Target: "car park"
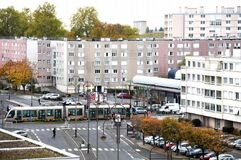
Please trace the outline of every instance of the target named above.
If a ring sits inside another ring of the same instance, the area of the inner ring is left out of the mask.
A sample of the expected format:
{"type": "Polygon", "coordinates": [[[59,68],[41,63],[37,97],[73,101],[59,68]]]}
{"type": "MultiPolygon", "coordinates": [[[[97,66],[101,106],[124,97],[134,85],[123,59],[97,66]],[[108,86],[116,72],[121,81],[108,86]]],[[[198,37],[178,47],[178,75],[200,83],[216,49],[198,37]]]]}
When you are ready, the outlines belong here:
{"type": "Polygon", "coordinates": [[[28,137],[28,135],[26,131],[22,130],[16,130],[12,132],[19,135],[20,135],[24,137],[28,137]]]}
{"type": "Polygon", "coordinates": [[[141,107],[135,107],[134,110],[134,114],[146,114],[147,112],[148,111],[141,107]]]}
{"type": "MultiPolygon", "coordinates": [[[[235,157],[233,155],[229,154],[221,154],[218,156],[218,160],[235,160],[235,157]]],[[[217,160],[217,157],[213,157],[208,160],[217,160]]]]}

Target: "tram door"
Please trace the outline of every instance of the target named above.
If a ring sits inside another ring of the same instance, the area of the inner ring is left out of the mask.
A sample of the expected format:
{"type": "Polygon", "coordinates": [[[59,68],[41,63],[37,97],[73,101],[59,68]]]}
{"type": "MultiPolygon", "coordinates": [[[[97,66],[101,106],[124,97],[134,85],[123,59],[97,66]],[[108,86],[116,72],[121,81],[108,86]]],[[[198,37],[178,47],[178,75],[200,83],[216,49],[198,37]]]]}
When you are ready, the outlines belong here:
{"type": "Polygon", "coordinates": [[[90,119],[96,119],[96,109],[95,108],[91,108],[90,111],[90,119]]]}
{"type": "Polygon", "coordinates": [[[22,119],[22,113],[19,109],[17,112],[17,116],[16,119],[17,121],[21,121],[22,119]]]}
{"type": "Polygon", "coordinates": [[[38,117],[38,119],[43,120],[45,120],[45,115],[46,117],[45,112],[45,110],[39,110],[38,117]]]}
{"type": "Polygon", "coordinates": [[[61,109],[56,109],[55,112],[54,116],[56,120],[57,119],[61,119],[62,117],[61,109]]]}

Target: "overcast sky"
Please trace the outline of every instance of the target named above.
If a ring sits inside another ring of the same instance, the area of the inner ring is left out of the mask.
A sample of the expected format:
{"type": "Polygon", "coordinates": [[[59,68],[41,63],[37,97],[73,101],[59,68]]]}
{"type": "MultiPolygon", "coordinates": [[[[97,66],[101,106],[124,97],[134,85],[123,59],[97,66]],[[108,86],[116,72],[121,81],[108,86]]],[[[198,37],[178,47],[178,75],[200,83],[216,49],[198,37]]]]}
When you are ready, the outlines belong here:
{"type": "Polygon", "coordinates": [[[14,6],[14,8],[20,10],[25,7],[30,8],[33,12],[40,4],[41,6],[44,2],[48,2],[56,6],[57,17],[64,23],[65,27],[69,29],[70,21],[70,17],[76,12],[78,8],[82,7],[91,6],[95,7],[98,13],[98,17],[102,22],[113,23],[127,24],[132,26],[134,21],[139,20],[143,20],[147,21],[147,25],[152,29],[161,27],[164,24],[163,15],[169,13],[175,13],[179,12],[179,7],[183,7],[183,11],[185,6],[198,8],[203,5],[205,12],[215,12],[217,5],[220,9],[221,6],[231,7],[235,7],[241,5],[241,0],[0,0],[0,8],[5,8],[9,6],[14,6]]]}

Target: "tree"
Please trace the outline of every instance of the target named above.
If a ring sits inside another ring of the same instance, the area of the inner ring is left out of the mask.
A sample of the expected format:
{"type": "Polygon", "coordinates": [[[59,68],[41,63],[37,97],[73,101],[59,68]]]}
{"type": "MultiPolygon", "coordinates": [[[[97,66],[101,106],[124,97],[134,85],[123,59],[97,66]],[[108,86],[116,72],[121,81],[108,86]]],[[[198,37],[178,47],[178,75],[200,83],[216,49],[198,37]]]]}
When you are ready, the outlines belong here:
{"type": "Polygon", "coordinates": [[[155,137],[160,135],[160,125],[161,121],[156,118],[153,118],[150,117],[142,119],[140,126],[140,127],[142,131],[145,136],[153,136],[153,140],[155,144],[155,137]]]}
{"type": "Polygon", "coordinates": [[[99,20],[97,16],[97,11],[92,7],[87,7],[83,8],[79,8],[77,12],[72,16],[71,21],[71,32],[74,32],[75,34],[75,36],[79,36],[81,38],[83,37],[90,38],[91,34],[91,31],[94,29],[95,25],[99,23],[99,20]]]}
{"type": "Polygon", "coordinates": [[[26,18],[23,13],[24,12],[19,12],[12,7],[7,7],[9,8],[1,9],[0,10],[0,35],[3,36],[23,36],[25,31],[28,27],[27,19],[26,18]]]}
{"type": "Polygon", "coordinates": [[[16,87],[16,90],[18,86],[22,85],[25,93],[25,87],[28,83],[29,84],[33,77],[33,73],[31,68],[27,60],[23,60],[21,61],[14,62],[12,61],[8,61],[0,70],[0,74],[1,76],[5,76],[8,82],[12,84],[12,86],[16,87]]]}
{"type": "Polygon", "coordinates": [[[32,19],[31,24],[28,30],[28,35],[30,35],[38,37],[62,37],[64,36],[66,31],[65,30],[62,25],[62,22],[56,17],[55,6],[49,3],[45,2],[41,7],[41,5],[34,11],[32,19]]]}
{"type": "Polygon", "coordinates": [[[172,142],[176,142],[177,150],[177,154],[179,150],[178,146],[179,144],[183,139],[183,137],[181,133],[182,133],[181,130],[181,123],[174,119],[170,118],[166,118],[162,120],[161,127],[161,131],[160,133],[165,140],[172,142]]]}

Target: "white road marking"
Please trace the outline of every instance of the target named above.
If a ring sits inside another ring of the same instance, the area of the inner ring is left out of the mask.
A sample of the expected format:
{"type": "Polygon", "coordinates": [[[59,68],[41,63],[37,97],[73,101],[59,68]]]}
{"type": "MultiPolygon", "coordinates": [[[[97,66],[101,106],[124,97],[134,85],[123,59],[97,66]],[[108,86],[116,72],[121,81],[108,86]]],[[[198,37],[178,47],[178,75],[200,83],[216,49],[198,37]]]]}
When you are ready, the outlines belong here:
{"type": "Polygon", "coordinates": [[[58,130],[60,130],[60,128],[55,128],[58,130]]]}
{"type": "Polygon", "coordinates": [[[81,128],[78,128],[78,130],[81,130],[81,128]]]}
{"type": "Polygon", "coordinates": [[[138,152],[142,151],[140,149],[136,149],[137,153],[138,152]]]}
{"type": "Polygon", "coordinates": [[[96,128],[92,128],[92,130],[96,130],[96,128]]]}
{"type": "Polygon", "coordinates": [[[36,129],[36,131],[39,131],[39,129],[36,129]]]}
{"type": "Polygon", "coordinates": [[[71,152],[73,150],[70,148],[66,149],[71,152]]]}
{"type": "Polygon", "coordinates": [[[82,151],[87,151],[87,148],[81,148],[82,151]]]}
{"type": "Polygon", "coordinates": [[[86,130],[86,128],[81,128],[84,130],[86,130]]]}
{"type": "Polygon", "coordinates": [[[62,151],[66,151],[66,149],[61,149],[62,151]]]}
{"type": "Polygon", "coordinates": [[[74,151],[78,151],[78,148],[74,148],[74,151]]]}
{"type": "Polygon", "coordinates": [[[109,151],[109,149],[108,148],[104,148],[105,151],[109,151]]]}
{"type": "Polygon", "coordinates": [[[45,130],[50,131],[49,127],[48,129],[45,130]]]}
{"type": "Polygon", "coordinates": [[[115,149],[114,148],[110,148],[110,151],[115,151],[115,149]]]}
{"type": "Polygon", "coordinates": [[[127,153],[133,160],[135,158],[128,152],[124,149],[122,150],[127,153]]]}
{"type": "Polygon", "coordinates": [[[28,132],[31,130],[27,129],[25,130],[28,132]]]}
{"type": "Polygon", "coordinates": [[[96,151],[96,148],[92,148],[93,151],[96,151]]]}
{"type": "Polygon", "coordinates": [[[31,131],[32,132],[34,132],[33,128],[31,131]]]}
{"type": "Polygon", "coordinates": [[[120,137],[122,137],[133,145],[134,145],[134,143],[123,135],[120,135],[120,137]]]}
{"type": "Polygon", "coordinates": [[[99,151],[103,151],[103,149],[102,148],[98,148],[99,151]]]}
{"type": "Polygon", "coordinates": [[[45,129],[41,129],[41,131],[45,131],[45,129]]]}

